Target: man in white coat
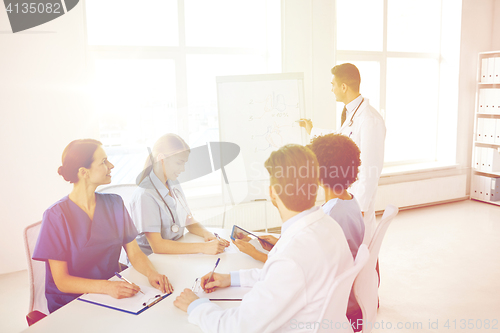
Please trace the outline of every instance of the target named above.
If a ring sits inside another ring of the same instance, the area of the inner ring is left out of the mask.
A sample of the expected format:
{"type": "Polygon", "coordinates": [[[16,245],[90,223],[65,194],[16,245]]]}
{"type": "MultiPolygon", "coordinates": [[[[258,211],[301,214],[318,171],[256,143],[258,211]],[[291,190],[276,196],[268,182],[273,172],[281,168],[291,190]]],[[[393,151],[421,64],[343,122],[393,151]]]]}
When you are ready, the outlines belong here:
{"type": "Polygon", "coordinates": [[[242,270],[228,274],[214,273],[211,280],[210,273],[201,278],[201,286],[206,292],[211,292],[218,288],[233,286],[253,287],[251,291],[245,295],[239,306],[225,310],[205,298],[199,299],[190,289],[186,289],[174,300],[174,305],[188,313],[188,321],[197,325],[205,332],[310,332],[314,326],[319,324],[319,315],[326,299],[327,292],[333,284],[338,276],[353,266],[353,259],[343,232],[339,225],[319,207],[314,207],[318,184],[318,162],[313,152],[308,148],[298,145],[286,145],[271,154],[265,165],[270,174],[270,194],[272,202],[278,209],[283,223],[281,237],[270,252],[267,260],[262,269],[242,270]]]}
{"type": "Polygon", "coordinates": [[[375,230],[375,200],[378,183],[383,167],[386,129],[384,120],[377,110],[370,105],[368,100],[359,93],[360,81],[359,71],[355,65],[348,63],[344,63],[331,68],[332,78],[332,91],[335,95],[337,101],[345,104],[342,114],[341,125],[337,131],[314,128],[311,120],[301,118],[300,126],[305,127],[307,131],[312,137],[336,132],[350,137],[360,149],[361,165],[359,169],[358,180],[351,186],[351,193],[357,198],[365,220],[365,234],[363,243],[369,244],[375,230]]]}

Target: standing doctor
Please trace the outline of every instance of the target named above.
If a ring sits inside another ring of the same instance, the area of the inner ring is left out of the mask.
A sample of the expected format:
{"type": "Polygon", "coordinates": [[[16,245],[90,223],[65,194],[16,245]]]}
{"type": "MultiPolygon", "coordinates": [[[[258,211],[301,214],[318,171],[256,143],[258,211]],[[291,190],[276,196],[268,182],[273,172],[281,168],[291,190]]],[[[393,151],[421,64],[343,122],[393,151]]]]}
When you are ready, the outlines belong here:
{"type": "Polygon", "coordinates": [[[386,129],[384,120],[377,110],[370,105],[368,100],[361,95],[359,91],[361,81],[359,71],[355,65],[348,63],[344,63],[331,68],[332,78],[332,91],[335,95],[337,101],[345,104],[342,114],[340,128],[336,131],[314,128],[311,120],[301,119],[300,126],[305,128],[312,137],[336,132],[350,137],[360,149],[361,166],[359,170],[358,179],[351,187],[351,192],[357,198],[365,220],[365,234],[363,243],[369,243],[374,232],[376,223],[375,216],[375,199],[378,183],[383,166],[386,129]]]}

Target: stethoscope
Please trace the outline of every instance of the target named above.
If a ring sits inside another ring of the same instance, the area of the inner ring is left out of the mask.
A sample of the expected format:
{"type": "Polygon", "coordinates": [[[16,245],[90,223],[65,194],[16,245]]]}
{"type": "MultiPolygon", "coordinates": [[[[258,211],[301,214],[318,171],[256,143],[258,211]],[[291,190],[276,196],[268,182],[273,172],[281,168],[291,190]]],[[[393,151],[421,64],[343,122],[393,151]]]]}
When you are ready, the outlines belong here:
{"type": "MultiPolygon", "coordinates": [[[[168,210],[171,216],[172,220],[173,223],[171,227],[171,231],[175,233],[179,232],[180,228],[176,223],[172,212],[169,206],[162,196],[153,182],[150,176],[148,176],[150,180],[151,183],[156,191],[158,195],[164,203],[168,210]]],[[[176,200],[180,203],[183,208],[187,213],[187,218],[192,218],[192,215],[180,192],[177,188],[173,188],[172,193],[175,201],[176,200]]]]}
{"type": "MultiPolygon", "coordinates": [[[[348,125],[348,127],[351,127],[353,124],[353,119],[356,113],[360,107],[364,100],[364,98],[362,98],[362,100],[355,110],[352,117],[351,117],[350,121],[348,125]]],[[[352,132],[351,133],[352,135],[352,132]]]]}

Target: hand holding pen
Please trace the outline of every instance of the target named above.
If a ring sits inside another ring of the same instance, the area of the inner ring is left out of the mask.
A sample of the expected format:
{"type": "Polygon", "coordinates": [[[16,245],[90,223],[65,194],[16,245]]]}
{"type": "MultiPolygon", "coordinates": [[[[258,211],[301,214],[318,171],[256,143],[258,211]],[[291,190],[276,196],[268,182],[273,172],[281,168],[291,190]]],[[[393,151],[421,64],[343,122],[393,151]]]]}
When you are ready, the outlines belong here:
{"type": "Polygon", "coordinates": [[[136,288],[132,288],[135,290],[137,287],[138,290],[137,291],[142,293],[144,296],[144,292],[142,292],[138,286],[134,284],[117,272],[115,272],[115,275],[120,279],[123,281],[124,281],[133,286],[136,287],[136,288]]]}
{"type": "Polygon", "coordinates": [[[217,288],[229,287],[231,285],[231,281],[230,274],[221,274],[215,273],[215,269],[219,263],[220,259],[219,257],[212,272],[208,273],[204,276],[201,279],[200,285],[203,290],[207,293],[213,292],[217,288]]]}

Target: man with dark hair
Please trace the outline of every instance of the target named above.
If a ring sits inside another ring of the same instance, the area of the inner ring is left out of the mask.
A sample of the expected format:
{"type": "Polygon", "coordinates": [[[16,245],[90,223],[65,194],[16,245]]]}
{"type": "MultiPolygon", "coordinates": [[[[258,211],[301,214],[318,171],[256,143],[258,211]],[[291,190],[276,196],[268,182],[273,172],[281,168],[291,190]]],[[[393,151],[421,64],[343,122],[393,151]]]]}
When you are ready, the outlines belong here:
{"type": "MultiPolygon", "coordinates": [[[[379,179],[382,171],[384,158],[384,149],[386,130],[385,123],[382,117],[359,92],[360,84],[360,75],[357,67],[349,63],[344,63],[331,68],[332,78],[332,91],[335,95],[337,101],[345,104],[342,114],[340,128],[334,132],[348,136],[353,140],[361,151],[361,164],[358,179],[351,187],[351,192],[356,196],[364,216],[365,226],[365,234],[364,243],[369,243],[374,232],[375,226],[375,198],[379,179]]],[[[300,126],[304,127],[312,137],[333,132],[332,130],[314,128],[311,120],[301,119],[300,126]]]]}
{"type": "Polygon", "coordinates": [[[314,207],[318,183],[318,162],[313,152],[308,148],[298,145],[287,145],[272,153],[264,164],[270,175],[270,194],[272,202],[278,209],[283,223],[281,237],[270,252],[268,259],[262,269],[241,270],[230,274],[222,274],[214,273],[210,281],[210,273],[201,278],[201,287],[209,293],[217,288],[236,286],[252,287],[239,306],[225,310],[205,298],[200,300],[190,289],[185,289],[174,302],[177,307],[188,312],[190,322],[200,326],[204,332],[280,332],[311,331],[318,319],[326,299],[327,292],[339,276],[353,265],[353,259],[342,230],[338,224],[318,207],[314,207]]]}

